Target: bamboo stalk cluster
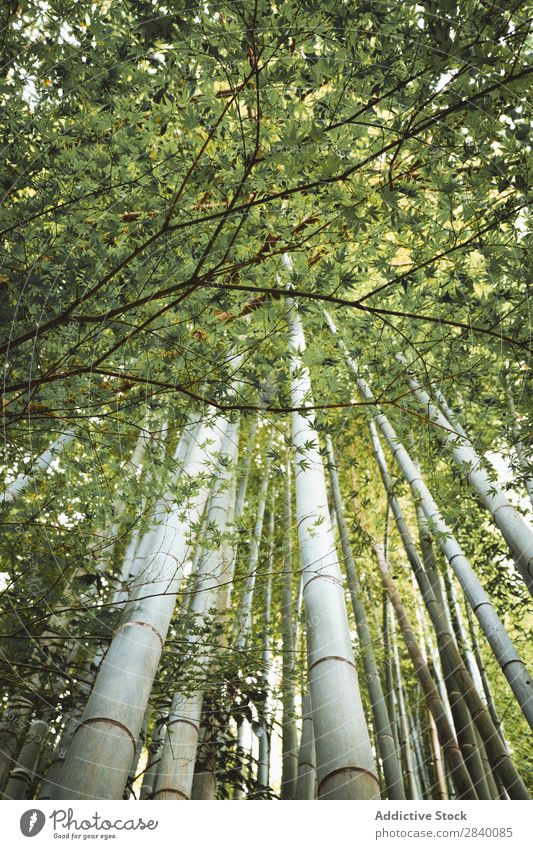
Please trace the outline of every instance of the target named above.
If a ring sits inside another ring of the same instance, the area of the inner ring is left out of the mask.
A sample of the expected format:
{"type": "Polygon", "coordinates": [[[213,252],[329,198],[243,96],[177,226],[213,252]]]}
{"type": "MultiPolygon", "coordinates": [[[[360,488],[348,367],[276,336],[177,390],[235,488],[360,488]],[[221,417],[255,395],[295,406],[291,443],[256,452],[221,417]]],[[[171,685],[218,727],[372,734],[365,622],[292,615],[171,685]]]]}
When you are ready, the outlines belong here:
{"type": "MultiPolygon", "coordinates": [[[[190,414],[175,447],[162,495],[151,504],[146,532],[133,526],[108,598],[121,615],[110,639],[90,656],[66,640],[65,664],[72,672],[68,686],[56,682],[45,705],[14,691],[0,727],[0,780],[4,798],[119,799],[187,800],[192,798],[371,799],[525,799],[530,797],[506,738],[484,657],[499,667],[497,687],[507,686],[525,721],[533,728],[533,685],[525,665],[473,565],[444,518],[411,447],[408,452],[327,312],[324,316],[367,411],[365,425],[391,524],[385,546],[377,539],[358,497],[346,490],[348,466],[335,448],[336,441],[305,408],[313,403],[312,375],[305,363],[305,328],[295,303],[289,304],[292,421],[224,416],[202,410],[190,414]],[[402,546],[400,559],[412,580],[395,581],[388,545],[393,530],[402,546]],[[412,493],[408,514],[397,494],[387,454],[412,493]],[[377,624],[372,600],[379,597],[383,620],[377,624]],[[71,706],[65,713],[58,707],[68,694],[71,706]]],[[[499,529],[523,583],[531,589],[533,533],[507,498],[493,487],[473,444],[441,395],[432,396],[411,373],[407,378],[414,398],[440,428],[443,446],[499,529]]],[[[26,487],[47,485],[39,475],[77,437],[70,432],[54,442],[35,463],[33,475],[21,476],[4,491],[4,504],[22,497],[26,487]]],[[[129,467],[140,470],[148,438],[142,433],[129,467]]],[[[49,678],[41,669],[32,679],[34,690],[46,690],[49,678]]],[[[144,468],[147,490],[157,490],[157,474],[144,468]]],[[[98,573],[106,570],[110,553],[105,549],[98,573]]]]}

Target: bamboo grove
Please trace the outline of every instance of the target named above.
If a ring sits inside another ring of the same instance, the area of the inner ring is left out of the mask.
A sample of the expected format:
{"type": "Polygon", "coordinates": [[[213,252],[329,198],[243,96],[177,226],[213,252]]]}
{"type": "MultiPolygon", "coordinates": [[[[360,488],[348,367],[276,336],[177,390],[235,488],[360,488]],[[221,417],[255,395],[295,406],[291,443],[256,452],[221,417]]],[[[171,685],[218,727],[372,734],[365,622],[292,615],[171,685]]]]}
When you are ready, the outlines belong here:
{"type": "Polygon", "coordinates": [[[0,793],[4,799],[389,799],[527,799],[533,788],[532,740],[533,436],[531,416],[528,193],[531,39],[527,4],[515,3],[267,0],[65,3],[20,0],[3,9],[1,283],[3,385],[0,517],[0,793]]]}

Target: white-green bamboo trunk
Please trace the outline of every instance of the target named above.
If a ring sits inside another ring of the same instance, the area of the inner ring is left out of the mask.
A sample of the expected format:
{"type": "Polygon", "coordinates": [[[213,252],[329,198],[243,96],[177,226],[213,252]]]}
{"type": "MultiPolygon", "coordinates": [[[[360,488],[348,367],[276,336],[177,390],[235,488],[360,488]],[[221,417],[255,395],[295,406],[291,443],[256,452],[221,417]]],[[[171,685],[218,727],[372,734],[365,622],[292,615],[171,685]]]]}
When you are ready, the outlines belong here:
{"type": "MultiPolygon", "coordinates": [[[[516,566],[529,590],[533,595],[533,532],[522,517],[492,480],[483,466],[483,461],[462,428],[458,433],[448,419],[432,400],[427,392],[414,378],[410,376],[409,385],[413,395],[427,414],[429,419],[437,425],[438,434],[445,448],[449,450],[456,464],[463,473],[481,502],[491,514],[511,550],[516,566]]],[[[402,355],[398,355],[400,362],[404,363],[405,359],[402,355]]]]}
{"type": "MultiPolygon", "coordinates": [[[[56,781],[61,771],[67,750],[81,716],[81,711],[74,710],[72,716],[68,718],[56,750],[48,759],[46,774],[41,784],[39,798],[53,798],[56,788],[56,781]]],[[[131,457],[128,462],[128,466],[137,474],[140,470],[146,448],[150,438],[148,433],[142,429],[131,457]]],[[[82,681],[83,686],[82,692],[89,694],[97,668],[102,656],[102,652],[98,651],[91,667],[86,669],[86,674],[82,681]]],[[[116,521],[110,529],[106,531],[103,538],[111,542],[100,550],[100,560],[97,566],[97,571],[106,569],[108,564],[108,558],[102,559],[102,552],[115,542],[117,527],[116,521]]],[[[65,617],[53,615],[50,621],[50,627],[65,627],[65,617]]],[[[117,499],[115,514],[120,514],[123,510],[123,503],[117,499]]],[[[36,751],[35,739],[28,741],[30,746],[29,750],[32,754],[36,751]]],[[[48,721],[42,717],[40,721],[48,721]]],[[[41,636],[46,637],[46,631],[41,636]]],[[[73,649],[75,655],[77,649],[73,649]]]]}
{"type": "Polygon", "coordinates": [[[287,452],[285,472],[285,481],[283,507],[283,535],[282,540],[283,550],[281,592],[282,669],[282,762],[281,799],[288,800],[294,798],[298,769],[298,739],[296,722],[295,687],[294,677],[295,673],[295,655],[297,648],[293,618],[292,565],[292,521],[291,464],[289,453],[287,452]]]}
{"type": "Polygon", "coordinates": [[[16,759],[16,763],[10,775],[3,794],[4,799],[24,799],[29,798],[29,792],[32,788],[42,750],[49,728],[48,721],[37,719],[32,722],[24,744],[16,759]]]}
{"type": "MultiPolygon", "coordinates": [[[[448,645],[447,650],[443,652],[442,662],[444,667],[448,697],[454,719],[452,725],[455,729],[457,738],[467,767],[470,773],[477,794],[480,799],[492,799],[486,776],[486,772],[484,764],[486,757],[483,745],[478,736],[462,690],[458,685],[453,674],[453,661],[449,660],[450,649],[448,645]]],[[[432,544],[432,539],[425,516],[419,505],[416,505],[417,517],[419,525],[419,533],[426,577],[435,571],[435,561],[432,544]]],[[[420,631],[424,632],[423,621],[418,604],[416,610],[420,631]]],[[[416,589],[415,569],[410,576],[416,589]]],[[[373,439],[378,439],[373,422],[373,439]]],[[[430,583],[436,585],[438,581],[430,579],[430,583]]],[[[399,507],[396,503],[395,508],[399,512],[399,507]]],[[[468,666],[471,676],[473,670],[468,666]]],[[[417,461],[415,466],[420,470],[417,461]]]]}
{"type": "Polygon", "coordinates": [[[360,645],[361,654],[365,675],[365,679],[372,706],[376,736],[381,757],[388,799],[400,800],[405,798],[401,767],[395,743],[373,647],[373,641],[367,621],[362,592],[354,560],[339,482],[335,456],[331,437],[327,435],[326,444],[331,485],[344,561],[360,645]]]}
{"type": "Polygon", "coordinates": [[[82,710],[78,711],[73,711],[66,721],[56,750],[49,764],[46,774],[43,778],[38,795],[38,799],[53,799],[56,792],[58,792],[58,784],[66,755],[72,741],[72,738],[81,718],[82,710]]]}
{"type": "Polygon", "coordinates": [[[417,800],[421,797],[416,779],[412,746],[408,727],[401,668],[394,624],[394,617],[391,611],[391,643],[394,679],[394,687],[398,716],[399,742],[408,794],[407,799],[417,800]]]}
{"type": "Polygon", "coordinates": [[[146,742],[147,732],[152,712],[152,706],[149,704],[146,709],[140,733],[137,739],[135,752],[130,767],[126,787],[123,796],[124,799],[128,799],[134,795],[133,786],[137,778],[137,771],[141,755],[146,742]]]}
{"type": "Polygon", "coordinates": [[[95,656],[91,662],[82,658],[83,651],[81,647],[77,647],[72,653],[72,660],[76,665],[76,685],[74,693],[78,696],[78,704],[72,707],[65,718],[60,735],[46,773],[42,780],[38,795],[38,799],[54,799],[60,791],[60,778],[66,756],[70,747],[73,737],[82,717],[84,705],[90,694],[98,668],[95,661],[99,664],[101,658],[95,656]]]}
{"type": "MultiPolygon", "coordinates": [[[[422,747],[421,732],[414,710],[408,707],[406,713],[407,727],[409,731],[413,755],[413,760],[415,775],[415,780],[417,788],[418,798],[423,799],[427,798],[427,791],[428,783],[422,747]]],[[[408,697],[407,691],[404,683],[402,683],[404,701],[407,703],[408,697]]]]}
{"type": "Polygon", "coordinates": [[[392,647],[392,637],[391,614],[390,603],[384,590],[382,602],[382,624],[383,646],[384,688],[384,697],[396,751],[400,754],[400,730],[395,692],[394,667],[394,659],[392,647]]]}
{"type": "MultiPolygon", "coordinates": [[[[316,746],[319,798],[334,799],[374,799],[380,797],[379,784],[361,699],[350,634],[341,575],[329,514],[324,467],[312,416],[307,417],[295,411],[292,418],[295,471],[296,511],[304,587],[303,591],[307,630],[308,672],[316,746]]],[[[302,324],[296,309],[292,305],[290,346],[292,378],[291,383],[291,402],[293,408],[299,409],[312,403],[310,372],[301,364],[305,341],[302,324]]]]}
{"type": "Polygon", "coordinates": [[[51,467],[54,461],[58,458],[65,447],[72,441],[74,434],[70,429],[63,433],[37,458],[28,474],[20,474],[15,480],[10,483],[0,495],[0,503],[8,504],[14,502],[18,497],[28,486],[34,482],[36,475],[40,472],[44,472],[51,467]]]}
{"type": "MultiPolygon", "coordinates": [[[[433,767],[435,778],[435,786],[438,799],[448,799],[446,784],[445,773],[437,731],[434,718],[428,709],[427,716],[430,746],[433,759],[433,767]]],[[[421,651],[425,662],[429,664],[429,655],[427,645],[424,609],[418,597],[415,612],[418,625],[421,651]]],[[[455,727],[449,713],[449,704],[445,695],[444,699],[438,681],[436,683],[443,706],[451,726],[455,727]]],[[[411,575],[413,588],[416,596],[417,588],[416,579],[413,571],[411,575]]],[[[423,551],[422,543],[423,533],[420,529],[421,547],[423,551]]],[[[425,543],[429,541],[424,537],[425,543]]],[[[431,554],[434,552],[431,546],[431,554]]]]}
{"type": "MultiPolygon", "coordinates": [[[[127,581],[123,592],[118,591],[112,599],[116,602],[126,600],[134,590],[136,580],[143,581],[145,574],[150,568],[154,553],[156,543],[155,538],[158,533],[164,535],[165,529],[172,503],[172,493],[169,491],[157,500],[151,514],[150,529],[143,534],[137,545],[134,558],[129,564],[128,574],[124,577],[123,573],[126,563],[121,571],[121,579],[127,581]]],[[[197,413],[190,415],[177,443],[172,459],[171,471],[169,481],[172,485],[182,478],[183,474],[187,474],[187,461],[195,444],[203,437],[204,429],[197,413]]],[[[153,489],[155,476],[150,478],[150,485],[153,489]]]]}
{"type": "Polygon", "coordinates": [[[431,666],[441,698],[445,707],[450,724],[454,725],[453,715],[452,715],[445,683],[441,666],[441,661],[438,648],[430,641],[430,649],[431,655],[430,662],[431,666]]]}
{"type": "MultiPolygon", "coordinates": [[[[152,529],[141,536],[138,527],[134,529],[123,558],[118,579],[119,585],[111,597],[111,603],[119,607],[124,606],[135,586],[135,581],[141,577],[146,565],[150,562],[153,555],[153,536],[154,526],[165,520],[169,506],[165,499],[161,499],[156,503],[152,516],[152,529]]],[[[180,435],[172,460],[171,480],[176,482],[181,475],[184,465],[200,426],[198,414],[191,414],[187,424],[180,435]]],[[[138,444],[130,461],[132,466],[139,469],[144,453],[145,443],[138,444]]],[[[148,474],[148,489],[154,489],[157,482],[157,476],[152,469],[148,474]]]]}
{"type": "MultiPolygon", "coordinates": [[[[56,798],[61,789],[59,782],[65,759],[80,721],[83,711],[81,707],[72,710],[64,725],[57,750],[51,759],[40,787],[39,799],[56,798]]],[[[133,565],[138,547],[138,532],[136,528],[125,551],[119,574],[119,586],[112,594],[110,600],[113,605],[123,606],[129,595],[129,580],[133,575],[133,565]]],[[[105,652],[105,647],[101,646],[96,651],[90,664],[83,661],[83,674],[79,679],[82,694],[89,696],[105,652]]],[[[128,464],[129,468],[137,475],[141,472],[146,449],[150,441],[150,435],[142,428],[135,447],[128,464]]],[[[100,560],[96,570],[105,571],[108,566],[108,557],[102,558],[103,550],[111,548],[116,538],[118,524],[115,520],[111,528],[104,532],[104,539],[110,540],[109,545],[100,550],[100,560]]],[[[119,515],[124,511],[124,499],[116,499],[115,513],[119,515]]],[[[57,617],[58,623],[65,617],[57,617]]]]}
{"type": "MultiPolygon", "coordinates": [[[[273,434],[269,434],[265,459],[265,465],[261,480],[259,491],[255,525],[251,540],[247,563],[247,576],[240,607],[234,643],[235,650],[242,655],[246,649],[252,621],[252,611],[259,558],[260,546],[262,537],[267,495],[270,482],[271,459],[269,453],[273,434]]],[[[244,732],[244,723],[240,722],[238,726],[237,743],[240,750],[243,746],[244,732]]],[[[243,798],[243,788],[236,785],[233,798],[238,799],[243,798]]]]}
{"type": "Polygon", "coordinates": [[[262,536],[267,494],[270,481],[271,460],[269,453],[273,435],[269,434],[266,451],[265,466],[259,490],[255,525],[251,540],[247,564],[247,577],[239,615],[235,644],[236,650],[242,652],[246,647],[251,625],[252,610],[259,558],[260,545],[262,536]]]}
{"type": "MultiPolygon", "coordinates": [[[[237,490],[234,509],[234,523],[237,530],[241,531],[240,524],[244,510],[252,459],[255,446],[257,423],[256,417],[250,425],[243,461],[237,485],[237,490]]],[[[222,612],[229,610],[233,589],[233,579],[235,570],[238,548],[238,544],[233,547],[231,560],[227,565],[223,579],[219,599],[219,606],[222,612]]]]}
{"type": "Polygon", "coordinates": [[[474,621],[471,614],[470,608],[467,604],[466,609],[473,650],[482,685],[485,701],[495,727],[507,749],[507,743],[502,721],[497,711],[494,699],[486,671],[475,629],[474,621]]]}
{"type": "Polygon", "coordinates": [[[151,741],[148,747],[148,759],[142,782],[140,794],[140,799],[150,799],[152,798],[157,779],[157,774],[160,762],[161,754],[162,749],[167,727],[166,723],[160,719],[155,722],[151,741]]]}
{"type": "Polygon", "coordinates": [[[192,800],[212,800],[216,799],[217,783],[217,754],[216,749],[218,734],[218,728],[212,725],[210,718],[205,716],[205,706],[204,708],[204,716],[201,727],[191,794],[192,800]]]}
{"type": "Polygon", "coordinates": [[[248,437],[241,470],[238,483],[234,512],[234,519],[236,523],[241,519],[243,513],[248,486],[249,477],[251,468],[251,463],[256,445],[257,418],[253,418],[248,433],[248,437]]]}
{"type": "Polygon", "coordinates": [[[524,475],[525,485],[533,508],[533,457],[530,450],[522,442],[520,430],[518,423],[520,418],[515,406],[511,386],[505,370],[503,373],[503,380],[511,416],[511,427],[514,439],[514,447],[519,465],[524,475]]]}
{"type": "Polygon", "coordinates": [[[0,726],[0,790],[4,787],[14,763],[14,759],[19,748],[20,742],[30,718],[33,709],[33,705],[30,699],[23,695],[17,695],[3,714],[0,726]]]}
{"type": "Polygon", "coordinates": [[[178,694],[174,696],[161,756],[153,798],[157,800],[186,800],[190,799],[199,734],[203,697],[203,691],[196,691],[189,695],[178,694]]]}
{"type": "MultiPolygon", "coordinates": [[[[433,759],[433,766],[438,799],[448,799],[446,786],[445,771],[442,760],[441,750],[434,718],[428,709],[427,716],[430,746],[433,759]]],[[[424,609],[418,597],[415,612],[418,625],[421,651],[425,662],[429,664],[428,642],[426,638],[426,633],[424,609]]],[[[444,698],[438,682],[435,682],[445,711],[451,726],[453,727],[453,720],[449,714],[449,705],[446,698],[444,698]]],[[[421,547],[423,552],[422,538],[431,546],[431,556],[433,552],[431,544],[424,536],[421,528],[420,535],[421,547]]],[[[413,588],[416,596],[417,588],[416,579],[413,571],[411,575],[413,588]]]]}
{"type": "Polygon", "coordinates": [[[310,695],[303,695],[302,700],[302,723],[301,740],[299,750],[296,786],[294,796],[294,800],[314,800],[316,796],[316,785],[317,781],[316,770],[316,757],[311,700],[310,695]]]}
{"type": "Polygon", "coordinates": [[[80,798],[116,799],[122,796],[158,664],[187,562],[192,554],[188,537],[191,527],[200,519],[209,495],[208,480],[223,438],[227,422],[218,420],[203,426],[190,451],[184,470],[192,488],[184,502],[176,506],[171,492],[165,498],[168,511],[165,519],[152,533],[152,558],[133,596],[126,607],[122,623],[116,631],[106,656],[102,663],[92,692],[66,758],[61,777],[62,790],[59,798],[75,799],[80,798]]]}
{"type": "Polygon", "coordinates": [[[429,713],[428,717],[431,747],[433,758],[433,764],[435,776],[436,797],[441,800],[448,800],[448,795],[445,772],[440,744],[435,723],[433,716],[429,713]]]}
{"type": "MultiPolygon", "coordinates": [[[[219,744],[219,739],[223,733],[220,728],[211,728],[206,724],[201,726],[200,738],[203,730],[206,735],[206,741],[202,748],[206,750],[198,753],[193,781],[192,794],[192,799],[214,799],[216,795],[217,782],[216,769],[216,749],[219,744]],[[204,763],[199,765],[198,756],[203,757],[204,763]]],[[[234,510],[234,525],[237,532],[242,533],[240,525],[245,504],[252,461],[256,444],[257,418],[253,418],[249,428],[246,445],[242,462],[238,465],[239,471],[234,510]]],[[[225,620],[231,609],[231,599],[233,590],[235,569],[239,542],[231,548],[231,556],[227,563],[223,562],[223,570],[221,576],[218,604],[221,622],[225,620]]],[[[222,641],[224,645],[231,643],[231,635],[222,636],[222,641]]],[[[229,706],[225,705],[226,711],[229,718],[229,706]]]]}
{"type": "MultiPolygon", "coordinates": [[[[219,547],[205,550],[199,561],[198,572],[194,585],[194,593],[189,610],[195,629],[204,629],[215,619],[222,575],[225,571],[224,563],[231,559],[232,553],[223,535],[227,533],[233,523],[235,499],[235,469],[238,447],[238,422],[228,424],[221,451],[220,470],[210,502],[207,518],[207,525],[223,538],[219,547]]],[[[159,800],[185,800],[190,798],[191,794],[199,735],[203,698],[203,687],[191,693],[177,691],[174,695],[153,798],[159,800]]],[[[201,653],[201,642],[204,638],[193,632],[189,639],[189,652],[195,656],[196,674],[203,677],[207,672],[212,653],[201,653]]]]}
{"type": "Polygon", "coordinates": [[[239,760],[238,768],[240,776],[240,780],[235,782],[233,789],[233,800],[242,800],[245,796],[245,790],[246,770],[249,774],[250,770],[249,757],[245,749],[246,741],[246,734],[244,721],[241,719],[238,723],[237,732],[236,749],[239,760]]]}
{"type": "Polygon", "coordinates": [[[463,624],[461,611],[456,591],[453,580],[453,576],[449,564],[446,564],[443,574],[446,591],[446,603],[448,608],[448,612],[458,646],[463,656],[466,666],[479,693],[483,694],[482,684],[475,658],[469,644],[463,624]]]}
{"type": "Polygon", "coordinates": [[[271,652],[270,643],[271,639],[272,585],[274,545],[275,516],[274,509],[274,498],[271,498],[269,525],[269,548],[267,562],[267,573],[265,583],[264,615],[263,626],[262,674],[265,699],[259,718],[261,727],[258,733],[259,746],[257,776],[258,784],[266,790],[260,792],[266,793],[270,780],[270,733],[268,711],[269,678],[271,665],[271,652]]]}

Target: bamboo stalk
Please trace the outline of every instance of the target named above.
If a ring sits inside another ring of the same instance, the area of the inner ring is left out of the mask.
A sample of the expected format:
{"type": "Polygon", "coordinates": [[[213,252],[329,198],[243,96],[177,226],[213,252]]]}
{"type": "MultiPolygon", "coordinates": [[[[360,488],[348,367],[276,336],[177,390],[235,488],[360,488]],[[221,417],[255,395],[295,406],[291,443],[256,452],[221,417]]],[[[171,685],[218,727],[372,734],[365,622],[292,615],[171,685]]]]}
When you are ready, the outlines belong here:
{"type": "Polygon", "coordinates": [[[37,719],[32,722],[23,746],[17,757],[16,763],[10,775],[4,791],[2,795],[4,799],[26,799],[33,784],[43,745],[49,729],[49,723],[42,719],[37,719]]]}
{"type": "MultiPolygon", "coordinates": [[[[304,588],[304,600],[307,628],[308,670],[316,748],[319,798],[346,799],[379,798],[379,785],[368,730],[364,716],[350,636],[341,575],[329,518],[324,468],[312,417],[305,417],[298,411],[292,413],[293,442],[295,451],[296,511],[304,588]]],[[[292,306],[290,343],[291,365],[291,402],[296,411],[310,402],[311,386],[309,371],[302,364],[301,354],[306,346],[301,320],[292,306]]]]}
{"type": "Polygon", "coordinates": [[[495,703],[488,679],[480,648],[475,631],[474,622],[471,614],[470,607],[466,604],[466,610],[474,655],[479,673],[485,698],[486,703],[494,725],[503,741],[506,746],[505,735],[502,722],[497,712],[495,703]]]}
{"type": "Polygon", "coordinates": [[[366,616],[362,592],[351,547],[338,476],[335,456],[331,437],[326,435],[326,446],[332,493],[348,583],[360,645],[361,654],[365,675],[365,679],[371,702],[377,741],[382,761],[388,799],[404,799],[402,772],[388,714],[384,695],[373,647],[373,642],[366,616]]]}
{"type": "Polygon", "coordinates": [[[297,647],[294,636],[292,587],[292,510],[291,487],[291,467],[290,458],[287,451],[285,473],[283,525],[283,567],[281,597],[282,663],[282,763],[281,798],[287,800],[294,798],[298,769],[298,748],[294,686],[295,654],[297,647]]]}
{"type": "MultiPolygon", "coordinates": [[[[235,650],[242,654],[246,649],[252,622],[252,611],[258,566],[260,547],[262,536],[267,494],[270,481],[271,458],[269,454],[271,445],[272,435],[270,433],[267,445],[265,467],[261,480],[259,491],[255,525],[250,544],[247,565],[247,575],[237,623],[234,642],[235,650]]],[[[243,722],[238,722],[238,748],[242,750],[244,742],[244,726],[243,722]]],[[[238,785],[234,790],[233,799],[243,799],[244,792],[242,786],[238,785]]]]}
{"type": "Polygon", "coordinates": [[[192,800],[212,800],[216,799],[217,782],[216,767],[217,769],[216,746],[218,735],[218,729],[205,714],[201,727],[194,775],[191,794],[192,800]]]}
{"type": "Polygon", "coordinates": [[[268,569],[265,586],[262,663],[263,661],[263,684],[265,696],[265,701],[259,716],[261,727],[258,733],[259,746],[257,780],[261,788],[266,788],[262,791],[263,795],[269,787],[270,779],[270,734],[268,713],[267,696],[269,689],[269,676],[271,664],[271,654],[270,643],[271,639],[272,589],[273,561],[275,520],[274,505],[273,497],[271,501],[269,521],[269,548],[267,561],[268,569]]]}
{"type": "Polygon", "coordinates": [[[137,777],[137,770],[140,758],[146,741],[147,731],[149,725],[152,712],[152,706],[148,704],[143,720],[142,726],[136,744],[135,752],[130,767],[126,787],[123,796],[124,800],[133,796],[133,785],[137,777]]]}
{"type": "Polygon", "coordinates": [[[21,474],[13,481],[8,485],[0,495],[0,503],[9,504],[14,502],[24,490],[34,483],[36,474],[45,471],[51,467],[53,462],[59,457],[63,450],[74,438],[74,434],[72,430],[67,430],[58,437],[34,462],[30,472],[27,474],[21,474]]]}
{"type": "Polygon", "coordinates": [[[410,733],[408,728],[400,661],[394,625],[394,617],[391,612],[392,626],[391,637],[393,672],[394,689],[397,708],[400,752],[404,768],[404,773],[408,791],[408,799],[419,800],[420,794],[415,773],[410,733]]]}
{"type": "Polygon", "coordinates": [[[142,782],[140,794],[140,799],[151,799],[153,794],[157,778],[157,772],[160,764],[161,752],[163,745],[167,727],[165,722],[161,718],[154,723],[154,728],[151,741],[148,747],[148,760],[142,782]]]}
{"type": "MultiPolygon", "coordinates": [[[[427,710],[427,717],[430,748],[433,760],[435,782],[438,798],[443,799],[448,799],[446,785],[445,772],[442,762],[442,756],[435,722],[431,712],[427,710]]],[[[415,613],[419,629],[420,645],[424,660],[429,666],[428,653],[426,646],[426,632],[424,616],[424,609],[420,602],[420,595],[416,599],[415,613]]],[[[419,534],[423,561],[427,574],[428,566],[434,566],[434,554],[431,542],[423,533],[423,529],[419,526],[419,534]]],[[[453,720],[450,715],[446,689],[441,690],[437,681],[437,688],[450,723],[453,728],[453,720]]],[[[415,597],[417,587],[415,575],[411,571],[411,578],[415,597]]],[[[417,511],[417,518],[420,518],[417,511]]]]}
{"type": "Polygon", "coordinates": [[[24,695],[18,694],[13,699],[10,705],[3,714],[0,729],[0,790],[2,789],[8,777],[20,744],[20,739],[29,721],[33,708],[32,701],[24,695]]]}
{"type": "MultiPolygon", "coordinates": [[[[206,524],[214,528],[221,539],[218,548],[206,549],[200,558],[190,610],[196,628],[205,628],[214,622],[224,565],[232,556],[224,536],[233,525],[235,498],[235,469],[238,445],[238,422],[228,424],[222,447],[220,471],[210,502],[206,524]]],[[[203,686],[190,693],[178,689],[174,695],[153,798],[157,800],[185,800],[191,797],[203,702],[203,686]]],[[[204,679],[210,663],[210,654],[201,651],[196,658],[196,670],[204,679]]],[[[194,655],[203,638],[193,633],[188,640],[190,652],[194,655]]]]}
{"type": "Polygon", "coordinates": [[[388,599],[387,593],[383,590],[382,613],[382,622],[384,657],[383,661],[385,677],[385,690],[384,694],[392,733],[395,745],[396,751],[400,753],[400,731],[395,693],[394,674],[394,659],[392,649],[390,614],[390,603],[388,599]]]}
{"type": "Polygon", "coordinates": [[[79,726],[75,732],[62,772],[60,798],[121,798],[148,700],[186,564],[189,557],[188,530],[202,515],[210,489],[202,482],[213,466],[213,455],[218,453],[226,426],[216,422],[211,425],[204,426],[187,459],[185,470],[192,483],[199,482],[185,504],[176,509],[170,492],[164,499],[167,504],[166,521],[152,533],[153,557],[145,575],[126,607],[122,623],[116,631],[106,656],[101,665],[96,681],[79,726]]]}
{"type": "Polygon", "coordinates": [[[316,758],[311,699],[309,695],[302,695],[302,729],[298,760],[298,770],[294,798],[298,800],[312,800],[316,798],[316,758]]]}

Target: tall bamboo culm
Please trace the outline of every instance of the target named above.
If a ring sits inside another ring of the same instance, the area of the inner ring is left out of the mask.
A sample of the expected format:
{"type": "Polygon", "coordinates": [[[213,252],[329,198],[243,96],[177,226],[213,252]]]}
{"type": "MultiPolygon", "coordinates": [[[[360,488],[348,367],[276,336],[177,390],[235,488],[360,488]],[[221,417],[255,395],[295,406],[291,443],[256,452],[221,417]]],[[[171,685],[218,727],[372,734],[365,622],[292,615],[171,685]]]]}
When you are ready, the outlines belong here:
{"type": "Polygon", "coordinates": [[[12,481],[0,495],[0,505],[13,503],[19,496],[29,486],[35,482],[36,475],[49,469],[54,461],[59,457],[63,450],[74,438],[74,434],[72,430],[67,430],[58,437],[35,461],[29,473],[25,474],[21,474],[13,481],[12,481]]]}
{"type": "MultiPolygon", "coordinates": [[[[205,636],[196,636],[196,628],[202,634],[214,620],[221,580],[224,570],[224,560],[228,561],[232,555],[224,536],[232,525],[235,501],[235,469],[238,447],[238,422],[227,424],[221,452],[220,469],[210,502],[207,517],[207,526],[215,529],[222,539],[218,548],[206,549],[200,557],[197,574],[194,578],[194,592],[189,611],[195,628],[189,639],[189,650],[196,659],[196,668],[202,678],[206,675],[212,653],[201,652],[201,643],[205,636]]],[[[157,800],[188,800],[191,794],[200,727],[203,699],[203,687],[190,692],[178,690],[174,695],[153,798],[157,800]]]]}
{"type": "Polygon", "coordinates": [[[346,573],[360,645],[366,684],[371,702],[377,741],[381,757],[385,779],[387,795],[389,799],[400,800],[405,798],[402,773],[398,752],[395,743],[373,647],[373,641],[367,621],[360,584],[351,547],[338,476],[336,461],[331,437],[327,435],[326,442],[330,478],[346,573]]]}
{"type": "Polygon", "coordinates": [[[283,507],[283,545],[281,601],[282,657],[282,764],[281,795],[284,800],[294,799],[298,772],[298,742],[296,722],[295,685],[294,679],[295,671],[295,654],[297,649],[293,619],[292,562],[292,511],[291,462],[287,451],[285,470],[285,481],[283,507]]]}
{"type": "Polygon", "coordinates": [[[191,527],[201,517],[209,495],[209,486],[203,481],[210,473],[221,445],[226,427],[225,419],[201,427],[192,445],[184,470],[189,477],[194,490],[184,505],[175,506],[172,495],[165,496],[167,511],[162,522],[151,534],[152,558],[132,598],[126,606],[122,623],[115,633],[67,755],[60,779],[61,788],[56,798],[75,799],[83,798],[118,799],[122,797],[150,693],[187,561],[190,556],[188,534],[191,527]]]}
{"type": "MultiPolygon", "coordinates": [[[[350,635],[342,581],[329,514],[324,467],[312,416],[303,416],[301,412],[292,412],[292,433],[295,458],[296,513],[303,580],[303,587],[307,634],[308,671],[316,751],[319,799],[380,799],[379,784],[361,699],[350,635]]],[[[309,403],[312,396],[309,371],[303,366],[301,356],[305,348],[304,331],[296,308],[292,305],[290,346],[291,360],[291,400],[293,408],[299,409],[309,403]]]]}

